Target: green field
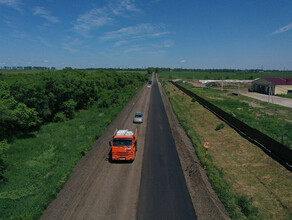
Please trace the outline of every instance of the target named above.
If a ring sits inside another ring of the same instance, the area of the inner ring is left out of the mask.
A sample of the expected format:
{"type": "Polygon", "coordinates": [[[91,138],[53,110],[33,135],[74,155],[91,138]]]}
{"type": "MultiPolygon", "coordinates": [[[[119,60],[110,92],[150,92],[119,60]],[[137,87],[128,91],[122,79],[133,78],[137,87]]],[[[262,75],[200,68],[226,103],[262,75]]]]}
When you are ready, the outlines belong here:
{"type": "Polygon", "coordinates": [[[253,99],[242,95],[238,96],[234,96],[232,93],[225,90],[221,92],[219,89],[215,89],[205,90],[201,88],[195,88],[189,85],[181,84],[186,88],[220,108],[226,112],[232,115],[241,121],[252,127],[257,129],[291,149],[292,149],[292,112],[290,108],[272,104],[265,102],[253,99]]]}
{"type": "Polygon", "coordinates": [[[279,71],[264,72],[258,71],[236,71],[238,70],[232,71],[217,71],[211,70],[207,71],[207,70],[202,71],[197,70],[199,71],[177,71],[159,72],[159,78],[162,79],[212,79],[216,80],[227,79],[232,79],[251,80],[259,78],[274,77],[292,78],[292,72],[288,72],[284,71],[283,72],[279,71]]]}

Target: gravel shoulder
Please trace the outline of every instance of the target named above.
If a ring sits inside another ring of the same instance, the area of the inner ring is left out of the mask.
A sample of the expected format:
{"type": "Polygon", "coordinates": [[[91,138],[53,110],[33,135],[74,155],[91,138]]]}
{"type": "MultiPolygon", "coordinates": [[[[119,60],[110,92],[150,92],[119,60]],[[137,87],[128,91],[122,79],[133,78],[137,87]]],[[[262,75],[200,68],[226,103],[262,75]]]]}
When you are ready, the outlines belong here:
{"type": "Polygon", "coordinates": [[[159,83],[159,87],[162,98],[166,111],[172,132],[175,142],[181,165],[183,172],[187,185],[193,204],[198,219],[230,219],[229,215],[225,208],[212,188],[208,180],[206,173],[201,166],[191,142],[184,130],[181,126],[172,109],[172,107],[165,91],[159,83]]]}
{"type": "Polygon", "coordinates": [[[151,89],[144,85],[141,89],[120,113],[114,121],[109,125],[104,133],[94,144],[92,148],[75,167],[72,175],[58,195],[56,199],[50,204],[43,214],[42,219],[136,219],[136,211],[141,175],[144,147],[145,135],[147,124],[148,110],[149,106],[151,89]],[[133,163],[109,163],[110,148],[109,143],[116,128],[134,130],[138,127],[138,150],[136,158],[133,163]],[[133,124],[133,118],[136,111],[140,111],[144,113],[144,122],[141,124],[133,124]]]}

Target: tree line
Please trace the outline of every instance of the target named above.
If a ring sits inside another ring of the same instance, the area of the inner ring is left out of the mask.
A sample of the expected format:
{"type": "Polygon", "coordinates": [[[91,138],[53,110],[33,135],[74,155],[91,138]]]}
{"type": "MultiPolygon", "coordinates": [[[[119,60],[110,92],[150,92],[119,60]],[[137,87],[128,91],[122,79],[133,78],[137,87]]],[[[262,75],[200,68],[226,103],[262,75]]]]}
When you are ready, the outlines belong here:
{"type": "Polygon", "coordinates": [[[76,111],[86,108],[97,101],[99,107],[105,108],[111,104],[117,102],[115,94],[125,87],[137,85],[139,81],[146,81],[146,76],[139,73],[118,73],[114,71],[92,72],[88,72],[80,70],[73,70],[68,68],[61,71],[46,72],[35,74],[18,74],[11,77],[5,77],[4,73],[0,78],[0,140],[8,139],[18,133],[28,132],[39,128],[42,124],[54,121],[57,122],[73,118],[76,111]]]}
{"type": "Polygon", "coordinates": [[[5,70],[56,70],[56,68],[55,67],[51,67],[35,66],[1,66],[0,69],[5,70]]]}

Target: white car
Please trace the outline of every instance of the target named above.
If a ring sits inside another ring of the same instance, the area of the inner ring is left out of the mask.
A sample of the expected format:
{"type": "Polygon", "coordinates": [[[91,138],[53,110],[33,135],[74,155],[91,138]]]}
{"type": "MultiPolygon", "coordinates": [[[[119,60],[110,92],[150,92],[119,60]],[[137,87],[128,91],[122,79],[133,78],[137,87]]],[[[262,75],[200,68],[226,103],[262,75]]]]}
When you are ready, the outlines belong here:
{"type": "Polygon", "coordinates": [[[143,121],[143,113],[141,112],[136,112],[134,118],[133,122],[136,123],[142,123],[143,121]]]}

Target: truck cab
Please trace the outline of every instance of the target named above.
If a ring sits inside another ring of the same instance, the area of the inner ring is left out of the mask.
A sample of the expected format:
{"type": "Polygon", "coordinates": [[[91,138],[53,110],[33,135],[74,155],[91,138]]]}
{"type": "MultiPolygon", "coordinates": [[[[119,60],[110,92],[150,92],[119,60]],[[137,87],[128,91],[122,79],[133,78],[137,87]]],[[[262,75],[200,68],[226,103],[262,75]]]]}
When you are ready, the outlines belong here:
{"type": "Polygon", "coordinates": [[[112,147],[112,160],[123,160],[132,161],[135,159],[137,148],[137,141],[138,135],[137,130],[136,128],[135,135],[133,131],[125,130],[116,130],[113,136],[112,147]]]}

